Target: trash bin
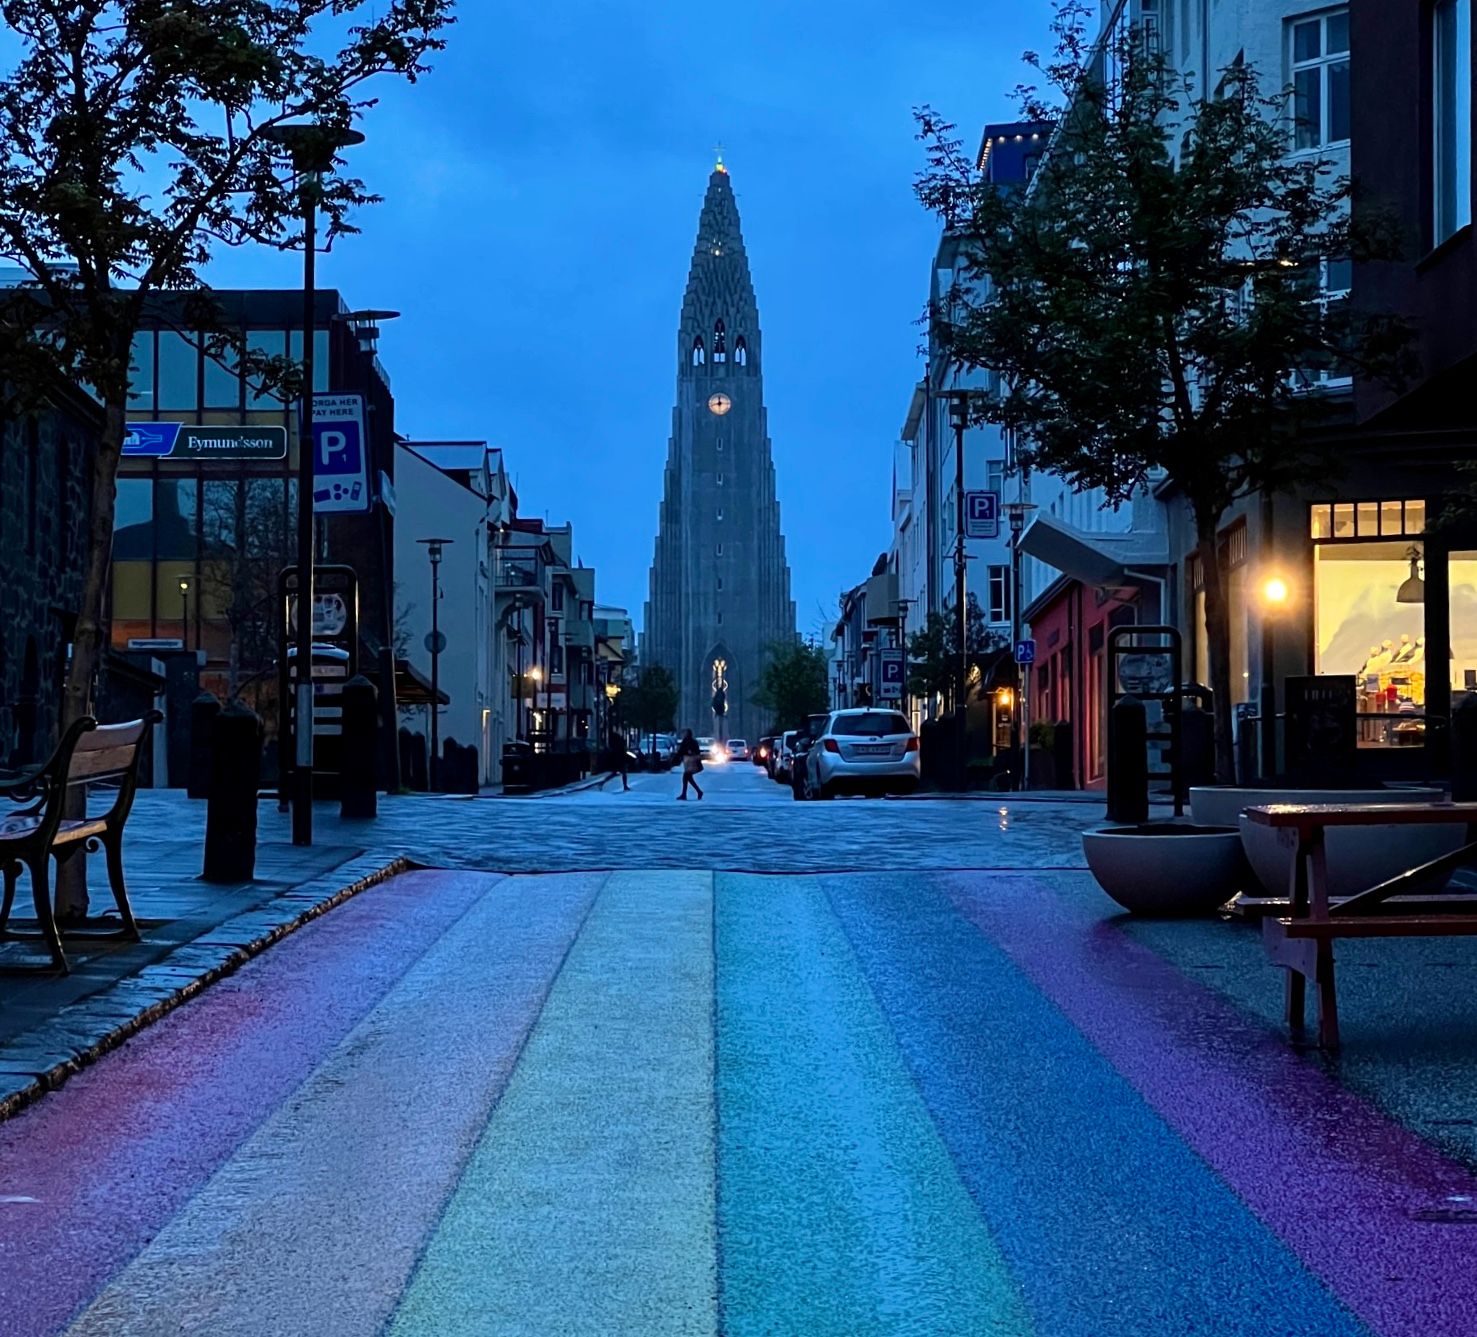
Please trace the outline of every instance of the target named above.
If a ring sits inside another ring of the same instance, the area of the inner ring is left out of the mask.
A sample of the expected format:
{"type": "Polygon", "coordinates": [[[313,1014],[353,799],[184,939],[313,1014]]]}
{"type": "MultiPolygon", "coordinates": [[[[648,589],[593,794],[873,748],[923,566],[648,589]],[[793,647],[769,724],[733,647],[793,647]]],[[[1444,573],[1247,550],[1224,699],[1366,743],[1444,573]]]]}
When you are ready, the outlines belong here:
{"type": "Polygon", "coordinates": [[[530,793],[533,788],[533,746],[525,741],[515,741],[504,744],[501,761],[502,780],[504,793],[530,793]]]}

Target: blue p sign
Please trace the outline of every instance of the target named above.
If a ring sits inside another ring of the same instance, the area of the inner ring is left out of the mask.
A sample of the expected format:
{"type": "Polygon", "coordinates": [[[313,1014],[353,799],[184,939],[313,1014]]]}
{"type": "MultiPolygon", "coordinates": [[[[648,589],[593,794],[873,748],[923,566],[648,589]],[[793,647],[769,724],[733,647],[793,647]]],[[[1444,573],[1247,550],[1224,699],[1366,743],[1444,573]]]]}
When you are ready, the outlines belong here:
{"type": "Polygon", "coordinates": [[[363,423],[363,400],[358,395],[320,395],[314,397],[314,509],[319,513],[362,513],[371,509],[372,501],[363,423]]]}

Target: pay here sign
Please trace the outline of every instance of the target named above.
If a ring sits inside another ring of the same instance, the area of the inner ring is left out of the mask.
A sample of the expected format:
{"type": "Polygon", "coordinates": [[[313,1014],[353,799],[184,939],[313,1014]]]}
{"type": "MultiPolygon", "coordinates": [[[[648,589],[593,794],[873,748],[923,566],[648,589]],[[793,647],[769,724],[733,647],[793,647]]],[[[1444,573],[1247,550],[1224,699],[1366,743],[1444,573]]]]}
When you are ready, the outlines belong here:
{"type": "Polygon", "coordinates": [[[371,510],[372,498],[362,395],[320,395],[313,398],[313,500],[315,513],[362,513],[371,510]]]}

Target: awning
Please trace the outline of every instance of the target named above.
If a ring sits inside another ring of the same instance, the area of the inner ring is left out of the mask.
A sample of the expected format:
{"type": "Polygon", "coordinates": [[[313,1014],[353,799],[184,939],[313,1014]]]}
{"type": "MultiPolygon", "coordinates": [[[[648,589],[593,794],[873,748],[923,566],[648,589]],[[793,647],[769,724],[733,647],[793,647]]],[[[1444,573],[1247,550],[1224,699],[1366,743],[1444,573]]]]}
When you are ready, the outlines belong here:
{"type": "Polygon", "coordinates": [[[1163,533],[1104,533],[1083,531],[1052,516],[1038,512],[1022,532],[1018,544],[1021,552],[1037,559],[1085,585],[1096,587],[1113,587],[1130,583],[1127,572],[1133,569],[1163,567],[1169,563],[1167,536],[1163,533]]]}
{"type": "MultiPolygon", "coordinates": [[[[396,707],[428,706],[433,699],[429,680],[406,659],[397,659],[395,665],[396,707]]],[[[448,694],[438,687],[436,698],[440,705],[449,705],[451,700],[448,694]]]]}

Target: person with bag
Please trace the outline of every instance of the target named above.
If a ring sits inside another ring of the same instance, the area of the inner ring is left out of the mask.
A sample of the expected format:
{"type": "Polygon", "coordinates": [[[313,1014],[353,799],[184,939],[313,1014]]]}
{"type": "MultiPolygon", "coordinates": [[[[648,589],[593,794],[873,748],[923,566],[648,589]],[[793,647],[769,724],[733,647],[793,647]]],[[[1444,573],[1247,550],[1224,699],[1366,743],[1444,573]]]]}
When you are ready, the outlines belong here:
{"type": "Polygon", "coordinates": [[[702,770],[701,750],[689,728],[685,733],[678,749],[678,758],[683,772],[682,789],[677,797],[681,800],[686,800],[689,786],[696,791],[699,800],[703,799],[703,792],[695,778],[702,770]]]}

